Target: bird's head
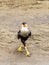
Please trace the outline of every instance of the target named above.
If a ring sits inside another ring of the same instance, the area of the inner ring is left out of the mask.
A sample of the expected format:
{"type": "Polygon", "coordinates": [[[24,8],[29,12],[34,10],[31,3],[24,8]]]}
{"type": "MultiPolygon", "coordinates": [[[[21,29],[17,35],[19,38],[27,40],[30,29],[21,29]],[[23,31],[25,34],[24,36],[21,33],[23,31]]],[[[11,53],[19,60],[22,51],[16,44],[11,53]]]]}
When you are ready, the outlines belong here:
{"type": "Polygon", "coordinates": [[[23,27],[28,27],[28,24],[25,22],[22,23],[23,27]]]}

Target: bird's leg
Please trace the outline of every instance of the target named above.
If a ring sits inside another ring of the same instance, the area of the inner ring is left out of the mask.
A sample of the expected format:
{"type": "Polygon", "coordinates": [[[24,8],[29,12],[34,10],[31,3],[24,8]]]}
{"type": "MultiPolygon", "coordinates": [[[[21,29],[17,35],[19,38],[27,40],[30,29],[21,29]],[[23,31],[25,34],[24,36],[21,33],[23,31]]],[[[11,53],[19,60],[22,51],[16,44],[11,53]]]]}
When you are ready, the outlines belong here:
{"type": "Polygon", "coordinates": [[[21,43],[20,46],[17,50],[20,52],[22,52],[23,46],[21,43]]]}
{"type": "Polygon", "coordinates": [[[26,46],[25,45],[26,55],[26,56],[30,56],[30,52],[28,50],[26,46]]]}
{"type": "Polygon", "coordinates": [[[30,52],[28,50],[26,46],[26,44],[24,40],[21,40],[23,44],[26,51],[26,56],[30,56],[30,52]]]}

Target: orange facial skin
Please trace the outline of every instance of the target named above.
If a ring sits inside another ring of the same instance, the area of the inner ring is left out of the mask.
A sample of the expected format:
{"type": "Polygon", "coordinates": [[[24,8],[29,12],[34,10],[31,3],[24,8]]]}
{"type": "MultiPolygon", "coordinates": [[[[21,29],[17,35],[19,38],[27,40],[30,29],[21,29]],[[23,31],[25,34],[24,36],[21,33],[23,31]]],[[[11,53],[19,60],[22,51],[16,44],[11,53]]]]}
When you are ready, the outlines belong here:
{"type": "Polygon", "coordinates": [[[23,23],[21,24],[25,27],[28,27],[27,23],[23,23]]]}

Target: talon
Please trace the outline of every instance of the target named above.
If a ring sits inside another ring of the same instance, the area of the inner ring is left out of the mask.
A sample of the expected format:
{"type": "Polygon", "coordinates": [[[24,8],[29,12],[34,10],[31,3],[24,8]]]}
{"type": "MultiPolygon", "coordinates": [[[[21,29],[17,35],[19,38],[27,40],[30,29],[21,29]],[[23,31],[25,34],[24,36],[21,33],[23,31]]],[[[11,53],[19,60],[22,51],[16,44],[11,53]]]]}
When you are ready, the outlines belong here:
{"type": "Polygon", "coordinates": [[[22,47],[21,46],[17,49],[20,53],[22,51],[22,47]]]}
{"type": "Polygon", "coordinates": [[[26,56],[30,56],[30,52],[27,52],[26,56]]]}

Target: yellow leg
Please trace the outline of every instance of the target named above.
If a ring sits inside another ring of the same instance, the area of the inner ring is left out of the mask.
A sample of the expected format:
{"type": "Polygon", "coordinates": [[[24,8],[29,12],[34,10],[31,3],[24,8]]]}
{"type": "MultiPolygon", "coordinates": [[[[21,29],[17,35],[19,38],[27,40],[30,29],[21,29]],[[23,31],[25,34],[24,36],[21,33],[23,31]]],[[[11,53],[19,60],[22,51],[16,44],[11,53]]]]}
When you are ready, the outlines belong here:
{"type": "Polygon", "coordinates": [[[30,56],[30,52],[28,50],[26,46],[25,48],[26,52],[26,56],[30,56]]]}
{"type": "Polygon", "coordinates": [[[19,48],[17,49],[20,53],[21,51],[22,53],[23,47],[22,43],[19,48]]]}
{"type": "Polygon", "coordinates": [[[22,51],[22,47],[21,46],[17,49],[20,53],[22,51]]]}

